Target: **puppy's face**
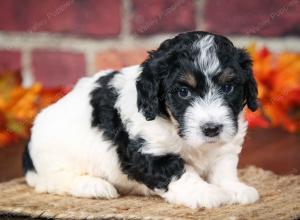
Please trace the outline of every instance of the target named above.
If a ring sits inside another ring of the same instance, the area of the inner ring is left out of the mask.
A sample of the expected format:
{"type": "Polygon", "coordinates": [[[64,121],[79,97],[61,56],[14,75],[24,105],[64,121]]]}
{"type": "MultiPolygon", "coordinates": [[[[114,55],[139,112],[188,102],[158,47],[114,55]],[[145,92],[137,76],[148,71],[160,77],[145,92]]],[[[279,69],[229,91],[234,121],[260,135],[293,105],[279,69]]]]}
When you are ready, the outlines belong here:
{"type": "Polygon", "coordinates": [[[158,50],[151,53],[149,59],[144,62],[143,67],[143,71],[137,82],[138,98],[138,106],[145,116],[147,120],[153,120],[157,115],[168,118],[178,129],[178,134],[185,140],[188,145],[195,147],[210,143],[225,143],[231,140],[238,130],[238,116],[246,103],[253,112],[257,108],[256,99],[257,93],[256,84],[252,75],[251,66],[251,61],[248,55],[245,51],[235,48],[229,40],[221,36],[211,34],[202,32],[192,32],[179,35],[172,39],[166,41],[160,46],[158,50]]]}

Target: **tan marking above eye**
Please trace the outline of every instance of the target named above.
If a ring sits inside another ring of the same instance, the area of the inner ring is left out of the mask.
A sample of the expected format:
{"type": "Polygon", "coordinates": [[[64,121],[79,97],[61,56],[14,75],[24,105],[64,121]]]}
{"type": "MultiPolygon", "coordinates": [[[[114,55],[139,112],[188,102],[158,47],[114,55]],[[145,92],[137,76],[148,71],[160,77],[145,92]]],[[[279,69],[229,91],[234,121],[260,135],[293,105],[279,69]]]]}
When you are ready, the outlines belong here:
{"type": "Polygon", "coordinates": [[[223,84],[230,81],[234,78],[235,74],[233,70],[234,69],[227,67],[229,68],[225,68],[223,72],[222,72],[218,78],[219,82],[222,84],[223,84]]]}
{"type": "Polygon", "coordinates": [[[188,85],[193,88],[196,88],[197,84],[197,83],[196,79],[192,73],[187,73],[183,75],[181,79],[182,81],[188,85]]]}

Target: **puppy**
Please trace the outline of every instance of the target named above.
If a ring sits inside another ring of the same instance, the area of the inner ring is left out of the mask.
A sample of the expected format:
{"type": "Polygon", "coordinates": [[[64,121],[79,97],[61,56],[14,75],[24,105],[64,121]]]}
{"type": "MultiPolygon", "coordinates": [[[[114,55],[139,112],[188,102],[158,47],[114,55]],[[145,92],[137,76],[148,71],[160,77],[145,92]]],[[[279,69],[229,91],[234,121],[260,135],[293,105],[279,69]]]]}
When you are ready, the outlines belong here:
{"type": "Polygon", "coordinates": [[[252,62],[246,51],[237,48],[225,37],[205,32],[188,32],[164,41],[157,50],[150,52],[148,57],[141,65],[129,67],[116,71],[111,70],[103,71],[91,77],[83,77],[70,93],[54,104],[43,110],[35,119],[29,144],[24,153],[24,169],[27,183],[38,191],[59,194],[69,194],[77,197],[96,198],[116,198],[121,194],[158,195],[169,202],[195,208],[204,207],[211,208],[226,204],[238,203],[245,204],[254,202],[260,197],[255,189],[239,181],[237,174],[238,157],[248,125],[243,116],[243,109],[246,104],[254,112],[257,108],[257,88],[252,72],[252,62]]]}

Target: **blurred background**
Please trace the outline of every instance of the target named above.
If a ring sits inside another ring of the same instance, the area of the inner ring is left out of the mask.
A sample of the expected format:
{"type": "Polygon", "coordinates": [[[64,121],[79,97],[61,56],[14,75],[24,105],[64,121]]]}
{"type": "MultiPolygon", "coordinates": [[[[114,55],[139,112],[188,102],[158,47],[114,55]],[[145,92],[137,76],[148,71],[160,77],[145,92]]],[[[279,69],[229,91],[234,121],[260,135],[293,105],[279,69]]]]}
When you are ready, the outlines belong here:
{"type": "Polygon", "coordinates": [[[199,30],[209,31],[228,36],[236,46],[247,48],[254,61],[254,72],[258,82],[261,107],[257,113],[246,113],[250,128],[241,157],[240,167],[255,165],[282,174],[300,174],[300,168],[300,10],[300,0],[254,0],[248,1],[230,0],[68,0],[0,0],[0,182],[22,175],[21,166],[21,154],[28,139],[33,118],[39,111],[65,94],[71,89],[77,79],[85,75],[91,75],[102,69],[111,68],[118,68],[142,62],[147,55],[147,50],[155,49],[165,39],[171,37],[180,32],[199,30]]]}

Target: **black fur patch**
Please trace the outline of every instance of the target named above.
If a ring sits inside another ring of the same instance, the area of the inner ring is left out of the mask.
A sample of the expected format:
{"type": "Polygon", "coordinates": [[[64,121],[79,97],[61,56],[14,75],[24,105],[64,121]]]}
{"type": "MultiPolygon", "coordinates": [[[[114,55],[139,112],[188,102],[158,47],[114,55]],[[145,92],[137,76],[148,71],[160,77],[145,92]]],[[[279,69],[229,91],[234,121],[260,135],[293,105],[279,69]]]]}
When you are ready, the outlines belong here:
{"type": "Polygon", "coordinates": [[[167,189],[169,184],[174,177],[179,178],[183,174],[184,170],[184,163],[182,159],[177,155],[172,154],[168,154],[161,156],[153,156],[149,154],[143,154],[138,151],[145,144],[145,140],[141,138],[137,138],[137,139],[129,141],[127,146],[123,145],[122,147],[122,141],[121,139],[117,151],[121,161],[121,166],[124,172],[128,174],[129,178],[130,178],[143,183],[151,189],[157,188],[160,189],[167,189]]]}
{"type": "Polygon", "coordinates": [[[118,72],[113,72],[98,79],[97,83],[100,86],[91,92],[91,106],[93,107],[92,118],[92,127],[96,127],[103,132],[105,138],[113,142],[114,145],[117,146],[117,153],[119,158],[122,171],[131,179],[135,180],[144,184],[151,189],[157,188],[167,190],[169,184],[173,178],[179,178],[184,171],[184,162],[178,155],[170,154],[160,156],[156,156],[140,153],[140,149],[145,144],[145,140],[140,137],[133,139],[129,138],[129,136],[117,110],[114,106],[118,97],[117,91],[113,88],[109,86],[109,83],[118,72]]]}
{"type": "Polygon", "coordinates": [[[31,158],[28,147],[28,143],[25,147],[25,150],[24,151],[22,160],[23,164],[23,173],[25,174],[29,171],[36,171],[31,158]]]}

